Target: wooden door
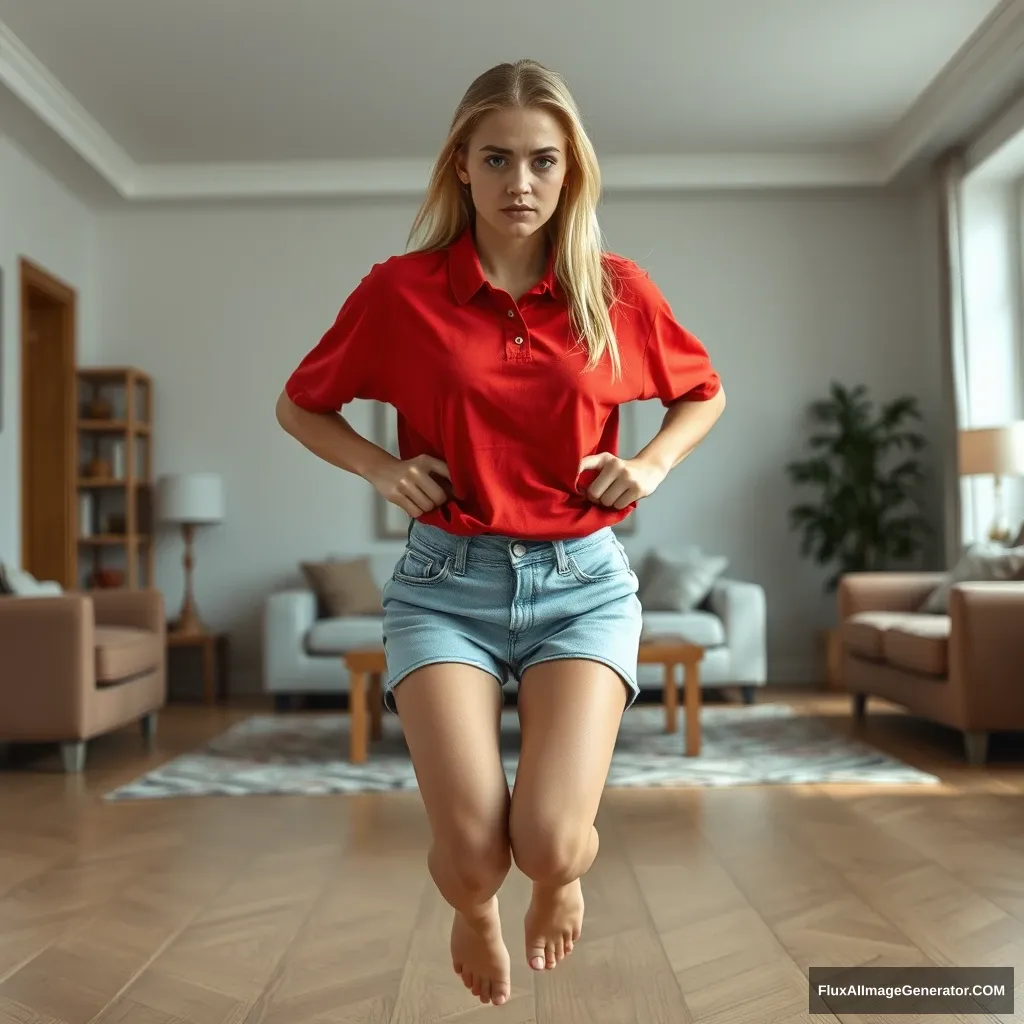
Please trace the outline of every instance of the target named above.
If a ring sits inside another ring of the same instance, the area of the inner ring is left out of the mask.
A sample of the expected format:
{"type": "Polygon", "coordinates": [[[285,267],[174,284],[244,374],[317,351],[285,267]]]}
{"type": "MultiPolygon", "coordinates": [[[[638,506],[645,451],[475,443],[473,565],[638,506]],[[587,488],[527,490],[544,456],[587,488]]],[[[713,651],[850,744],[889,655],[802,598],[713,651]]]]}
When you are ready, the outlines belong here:
{"type": "Polygon", "coordinates": [[[21,420],[22,566],[39,580],[56,580],[66,588],[77,587],[77,406],[76,383],[75,292],[30,262],[23,259],[21,266],[22,345],[21,350],[22,403],[21,420]]]}

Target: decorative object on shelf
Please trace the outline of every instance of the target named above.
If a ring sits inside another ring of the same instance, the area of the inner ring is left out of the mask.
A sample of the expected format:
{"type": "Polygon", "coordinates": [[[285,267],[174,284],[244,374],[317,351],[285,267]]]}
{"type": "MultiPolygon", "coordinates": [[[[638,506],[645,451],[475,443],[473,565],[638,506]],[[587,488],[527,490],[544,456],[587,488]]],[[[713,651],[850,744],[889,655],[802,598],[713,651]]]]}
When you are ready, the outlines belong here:
{"type": "Polygon", "coordinates": [[[105,572],[113,567],[126,588],[132,590],[153,585],[152,494],[149,447],[152,442],[153,403],[152,380],[146,373],[133,367],[85,366],[77,369],[78,446],[80,453],[75,484],[79,496],[75,576],[85,586],[94,586],[93,579],[111,579],[105,572]]]}
{"type": "Polygon", "coordinates": [[[177,635],[197,636],[208,633],[198,614],[193,592],[193,537],[196,526],[220,523],[224,520],[225,508],[223,482],[219,474],[203,472],[162,475],[158,482],[157,496],[158,514],[161,521],[181,525],[185,549],[183,559],[185,582],[183,601],[178,619],[169,625],[169,631],[177,635]]]}
{"type": "Polygon", "coordinates": [[[960,431],[958,448],[959,470],[961,476],[993,476],[993,519],[988,532],[988,540],[1008,544],[1013,533],[1007,518],[1003,498],[1003,477],[1009,475],[1024,476],[1024,420],[1004,425],[984,428],[967,429],[960,431]]]}
{"type": "Polygon", "coordinates": [[[815,503],[803,502],[790,509],[790,525],[802,533],[801,554],[835,569],[825,582],[826,593],[834,591],[842,574],[854,571],[877,571],[905,563],[919,553],[932,529],[919,511],[917,489],[925,477],[920,461],[914,456],[926,446],[925,437],[905,426],[907,421],[921,418],[916,398],[903,395],[884,404],[876,412],[863,384],[848,388],[833,381],[829,398],[811,403],[810,419],[818,429],[807,442],[814,454],[805,460],[791,462],[785,467],[793,484],[818,488],[822,492],[815,503]]]}

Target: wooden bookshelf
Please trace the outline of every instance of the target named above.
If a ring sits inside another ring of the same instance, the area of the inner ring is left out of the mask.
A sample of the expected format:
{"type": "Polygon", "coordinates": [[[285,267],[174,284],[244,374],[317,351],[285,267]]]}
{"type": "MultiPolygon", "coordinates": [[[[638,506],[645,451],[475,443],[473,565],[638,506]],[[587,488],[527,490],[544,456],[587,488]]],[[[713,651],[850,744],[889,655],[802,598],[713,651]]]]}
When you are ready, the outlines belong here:
{"type": "Polygon", "coordinates": [[[153,388],[151,376],[134,367],[82,367],[77,370],[78,396],[77,440],[78,444],[78,574],[81,587],[96,587],[96,574],[110,569],[123,573],[122,587],[132,590],[153,585],[154,529],[152,457],[153,388]]]}

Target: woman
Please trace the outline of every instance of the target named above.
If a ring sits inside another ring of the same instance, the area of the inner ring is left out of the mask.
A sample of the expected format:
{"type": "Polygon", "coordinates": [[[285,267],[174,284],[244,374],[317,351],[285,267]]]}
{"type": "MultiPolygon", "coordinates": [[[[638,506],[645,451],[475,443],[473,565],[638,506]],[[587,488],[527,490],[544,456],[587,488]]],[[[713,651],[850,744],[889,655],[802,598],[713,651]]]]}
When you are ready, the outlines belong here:
{"type": "Polygon", "coordinates": [[[705,436],[724,408],[724,392],[702,344],[675,321],[668,303],[646,273],[623,257],[602,251],[596,208],[600,193],[600,170],[572,96],[560,77],[531,60],[493,67],[473,83],[459,105],[410,236],[410,251],[374,266],[343,304],[336,321],[296,368],[277,403],[281,426],[319,457],[362,478],[412,517],[407,545],[383,591],[387,708],[400,717],[432,832],[428,871],[454,912],[451,945],[454,969],[481,1002],[505,1003],[510,995],[510,958],[502,938],[496,895],[513,861],[534,883],[525,925],[525,955],[532,969],[552,969],[580,936],[584,906],[580,881],[599,851],[595,820],[623,710],[637,697],[637,653],[641,624],[636,577],[611,527],[626,517],[705,436]],[[353,431],[339,411],[356,397],[388,403],[398,412],[400,455],[397,459],[353,431]],[[617,456],[618,406],[637,399],[659,399],[668,410],[660,430],[634,459],[617,456]],[[509,792],[499,753],[500,684],[516,679],[522,746],[513,792],[509,792]]]}

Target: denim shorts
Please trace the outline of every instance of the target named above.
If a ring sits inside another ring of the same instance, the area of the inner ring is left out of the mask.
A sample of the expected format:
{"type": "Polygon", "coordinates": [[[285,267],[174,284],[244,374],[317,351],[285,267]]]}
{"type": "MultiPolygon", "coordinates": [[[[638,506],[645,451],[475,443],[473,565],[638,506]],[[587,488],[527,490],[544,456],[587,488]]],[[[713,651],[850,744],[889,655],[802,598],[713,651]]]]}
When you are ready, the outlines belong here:
{"type": "Polygon", "coordinates": [[[388,671],[382,695],[386,709],[397,712],[393,691],[409,673],[430,664],[455,662],[475,666],[492,675],[502,687],[512,679],[519,681],[530,666],[557,659],[586,659],[606,664],[622,678],[628,708],[640,693],[636,679],[641,622],[638,581],[623,547],[609,526],[584,537],[559,541],[538,541],[491,535],[464,537],[412,520],[406,546],[382,590],[383,632],[388,671]]]}

